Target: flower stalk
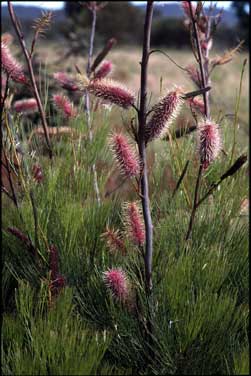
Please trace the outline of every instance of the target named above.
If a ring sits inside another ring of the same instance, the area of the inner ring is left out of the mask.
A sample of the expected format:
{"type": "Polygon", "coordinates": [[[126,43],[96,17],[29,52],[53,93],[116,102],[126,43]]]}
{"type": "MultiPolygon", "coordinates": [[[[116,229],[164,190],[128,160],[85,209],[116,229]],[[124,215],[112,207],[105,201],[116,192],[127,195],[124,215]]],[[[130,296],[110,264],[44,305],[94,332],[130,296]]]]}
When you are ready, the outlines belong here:
{"type": "Polygon", "coordinates": [[[153,1],[148,1],[147,4],[144,28],[144,32],[143,47],[141,65],[141,75],[140,98],[140,106],[138,114],[138,120],[139,124],[138,133],[138,146],[140,158],[142,166],[140,181],[141,199],[145,229],[145,235],[146,239],[144,260],[145,266],[145,281],[147,294],[150,295],[152,288],[152,265],[153,243],[153,228],[150,208],[149,193],[147,166],[146,155],[145,132],[146,125],[147,85],[148,59],[149,61],[150,44],[151,28],[153,12],[153,1]]]}

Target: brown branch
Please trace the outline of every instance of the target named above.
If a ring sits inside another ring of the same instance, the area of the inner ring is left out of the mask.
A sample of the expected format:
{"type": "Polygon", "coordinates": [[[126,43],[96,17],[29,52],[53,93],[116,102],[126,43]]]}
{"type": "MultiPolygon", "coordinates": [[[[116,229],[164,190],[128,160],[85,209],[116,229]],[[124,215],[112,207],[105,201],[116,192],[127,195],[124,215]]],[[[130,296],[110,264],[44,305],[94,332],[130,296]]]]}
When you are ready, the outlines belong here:
{"type": "Polygon", "coordinates": [[[48,132],[48,128],[44,109],[41,101],[36,82],[34,73],[30,54],[26,46],[26,45],[23,34],[20,28],[18,20],[16,16],[12,5],[10,1],[8,1],[8,7],[11,20],[15,30],[24,55],[27,63],[30,78],[35,98],[36,99],[40,114],[44,131],[50,159],[52,159],[52,151],[49,137],[48,132]]]}

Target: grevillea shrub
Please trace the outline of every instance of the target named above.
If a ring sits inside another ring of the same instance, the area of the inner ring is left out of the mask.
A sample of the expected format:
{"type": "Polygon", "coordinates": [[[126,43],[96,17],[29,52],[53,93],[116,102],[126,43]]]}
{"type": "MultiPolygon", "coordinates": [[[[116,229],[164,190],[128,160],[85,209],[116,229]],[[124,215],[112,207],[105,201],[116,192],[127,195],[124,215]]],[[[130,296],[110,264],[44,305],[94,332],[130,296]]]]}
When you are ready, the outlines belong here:
{"type": "MultiPolygon", "coordinates": [[[[35,59],[33,54],[41,27],[48,17],[36,22],[35,37],[29,48],[27,82],[22,78],[23,70],[8,52],[5,62],[1,102],[2,106],[3,170],[8,183],[2,187],[5,213],[3,217],[3,285],[4,321],[7,325],[3,339],[4,374],[207,374],[248,374],[248,358],[247,235],[246,216],[243,206],[247,199],[245,170],[240,170],[247,159],[245,152],[237,158],[235,142],[231,145],[232,129],[237,133],[240,95],[233,118],[227,119],[218,102],[212,72],[232,60],[239,47],[213,57],[213,42],[220,16],[209,16],[202,3],[182,2],[186,26],[191,37],[194,62],[184,58],[174,69],[182,68],[180,73],[191,79],[186,84],[176,87],[171,75],[163,76],[160,100],[148,91],[148,66],[157,50],[150,50],[150,36],[154,2],[148,0],[145,17],[139,93],[132,94],[129,82],[121,83],[112,79],[111,61],[104,60],[114,43],[112,38],[93,59],[93,46],[80,51],[87,60],[85,74],[81,62],[75,67],[70,59],[60,71],[52,64],[49,68],[53,83],[63,90],[54,95],[54,105],[63,117],[47,110],[54,93],[49,85],[34,85],[32,66],[35,59]],[[46,130],[46,121],[49,125],[53,155],[50,161],[40,146],[46,130]],[[107,176],[122,178],[109,195],[104,194],[107,176]],[[44,126],[36,127],[26,113],[31,107],[39,111],[35,116],[44,126]],[[116,108],[114,112],[102,111],[101,102],[116,108]],[[33,143],[28,132],[32,129],[38,135],[33,143]],[[86,337],[83,331],[83,322],[91,330],[86,337]],[[71,116],[77,117],[65,127],[64,122],[71,116]],[[21,88],[25,90],[25,97],[19,96],[21,88]],[[167,184],[171,172],[173,185],[167,184]],[[48,87],[45,98],[41,88],[48,87]],[[68,137],[59,137],[67,131],[68,137]]],[[[81,2],[79,6],[91,12],[93,23],[90,39],[94,36],[96,18],[101,2],[81,2]]],[[[25,35],[17,33],[21,47],[25,35]]],[[[12,16],[13,26],[19,27],[12,16]]]]}

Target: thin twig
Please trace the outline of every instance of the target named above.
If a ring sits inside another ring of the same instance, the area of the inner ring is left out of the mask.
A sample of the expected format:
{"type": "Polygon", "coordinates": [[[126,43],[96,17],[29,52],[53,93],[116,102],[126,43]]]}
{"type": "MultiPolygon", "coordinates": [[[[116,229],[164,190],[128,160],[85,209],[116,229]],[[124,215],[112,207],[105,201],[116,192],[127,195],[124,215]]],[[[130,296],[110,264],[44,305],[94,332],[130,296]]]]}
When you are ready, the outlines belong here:
{"type": "Polygon", "coordinates": [[[173,198],[178,190],[182,181],[183,180],[185,175],[190,161],[188,159],[181,174],[180,178],[179,178],[175,188],[173,192],[172,197],[173,198]]]}
{"type": "Polygon", "coordinates": [[[149,56],[154,53],[158,52],[163,54],[165,56],[179,68],[185,71],[186,71],[186,68],[185,68],[181,66],[177,63],[176,63],[174,59],[173,59],[166,53],[165,52],[158,49],[153,49],[155,50],[151,50],[148,55],[149,56]]]}
{"type": "Polygon", "coordinates": [[[243,165],[247,160],[247,156],[246,154],[242,154],[227,171],[222,175],[218,181],[213,183],[207,193],[197,202],[196,207],[197,209],[205,200],[222,182],[224,180],[228,177],[229,177],[235,174],[243,165]]]}
{"type": "MultiPolygon", "coordinates": [[[[197,129],[197,126],[194,125],[187,128],[185,126],[184,128],[176,129],[174,135],[175,138],[178,139],[182,137],[191,133],[197,129]]],[[[168,134],[163,140],[168,141],[170,140],[170,138],[168,134]]]]}
{"type": "Polygon", "coordinates": [[[197,96],[205,93],[209,91],[211,88],[212,87],[208,86],[204,88],[201,88],[201,89],[191,92],[187,93],[182,96],[183,99],[187,99],[196,97],[197,96]]]}
{"type": "Polygon", "coordinates": [[[108,192],[105,193],[105,198],[108,197],[122,186],[128,179],[128,177],[124,178],[126,179],[123,179],[121,183],[112,190],[108,192]]]}
{"type": "Polygon", "coordinates": [[[26,45],[23,34],[20,28],[18,20],[16,16],[12,5],[10,1],[8,1],[8,7],[11,20],[19,40],[22,49],[27,63],[30,78],[35,98],[36,99],[40,114],[43,128],[47,145],[50,159],[52,159],[52,152],[48,131],[48,127],[47,123],[44,109],[41,101],[36,82],[34,73],[31,59],[30,54],[26,46],[26,45]]]}

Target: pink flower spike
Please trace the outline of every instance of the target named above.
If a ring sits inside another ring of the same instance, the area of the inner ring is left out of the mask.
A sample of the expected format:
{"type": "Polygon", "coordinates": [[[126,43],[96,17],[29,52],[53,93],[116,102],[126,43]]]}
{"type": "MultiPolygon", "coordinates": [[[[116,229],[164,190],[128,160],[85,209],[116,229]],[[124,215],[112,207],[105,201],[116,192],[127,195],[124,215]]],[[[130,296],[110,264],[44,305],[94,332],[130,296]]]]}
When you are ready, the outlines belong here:
{"type": "Polygon", "coordinates": [[[66,73],[62,72],[58,72],[53,74],[53,77],[61,86],[63,88],[70,91],[76,91],[80,89],[78,87],[74,80],[69,77],[66,73]]]}
{"type": "Polygon", "coordinates": [[[129,291],[127,277],[125,273],[121,268],[116,268],[118,269],[109,269],[108,271],[104,272],[103,273],[103,279],[107,287],[107,288],[111,290],[113,296],[118,300],[122,302],[124,302],[127,300],[129,291]]]}
{"type": "Polygon", "coordinates": [[[125,87],[119,83],[106,79],[96,80],[91,81],[86,85],[86,89],[92,94],[105,100],[111,103],[116,104],[122,108],[127,109],[134,104],[135,100],[135,96],[125,87]]]}
{"type": "Polygon", "coordinates": [[[25,99],[16,101],[13,106],[15,111],[19,113],[29,114],[34,113],[38,111],[38,107],[37,102],[35,98],[28,98],[30,99],[25,99]]]}
{"type": "Polygon", "coordinates": [[[162,98],[159,103],[156,104],[153,108],[153,114],[150,120],[146,125],[145,132],[145,141],[146,143],[160,137],[164,136],[171,123],[176,117],[181,109],[181,105],[183,101],[181,97],[182,91],[178,88],[174,90],[167,93],[167,95],[162,98]]]}
{"type": "Polygon", "coordinates": [[[25,78],[24,72],[22,67],[14,58],[11,54],[9,48],[6,43],[1,42],[1,64],[3,69],[10,77],[13,81],[20,83],[25,84],[28,82],[26,76],[25,78]]]}
{"type": "Polygon", "coordinates": [[[72,117],[76,117],[77,114],[76,109],[74,109],[73,105],[66,96],[60,95],[61,94],[57,94],[53,95],[53,100],[57,108],[62,111],[64,116],[68,118],[72,117]]]}
{"type": "Polygon", "coordinates": [[[112,68],[112,63],[109,61],[104,61],[100,67],[96,72],[94,75],[94,79],[102,79],[106,77],[110,72],[111,74],[112,68]]]}
{"type": "Polygon", "coordinates": [[[136,202],[132,202],[130,203],[126,203],[124,208],[124,212],[125,222],[129,236],[133,242],[135,244],[142,247],[145,241],[145,232],[144,225],[141,213],[139,208],[136,202]]]}
{"type": "Polygon", "coordinates": [[[221,139],[218,125],[207,119],[207,120],[203,122],[198,125],[197,138],[198,148],[198,152],[200,159],[200,163],[202,164],[203,170],[206,170],[211,163],[217,158],[221,149],[221,139]]]}
{"type": "Polygon", "coordinates": [[[120,134],[114,134],[111,136],[110,143],[116,159],[121,171],[125,176],[129,178],[137,176],[140,172],[140,164],[135,152],[131,145],[129,143],[127,139],[123,134],[119,133],[120,134]]]}

